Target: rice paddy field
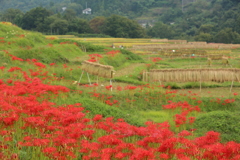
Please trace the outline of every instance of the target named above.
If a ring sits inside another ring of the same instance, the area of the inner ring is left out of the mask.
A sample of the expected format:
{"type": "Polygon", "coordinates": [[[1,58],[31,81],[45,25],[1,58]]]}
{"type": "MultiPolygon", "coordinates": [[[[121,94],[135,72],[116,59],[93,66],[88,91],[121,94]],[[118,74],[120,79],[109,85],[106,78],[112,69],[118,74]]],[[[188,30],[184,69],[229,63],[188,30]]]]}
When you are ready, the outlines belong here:
{"type": "Polygon", "coordinates": [[[204,42],[189,42],[177,40],[106,38],[81,38],[70,35],[58,35],[46,36],[36,32],[26,31],[7,22],[0,22],[0,96],[0,159],[7,160],[11,159],[20,160],[114,160],[204,160],[240,160],[240,105],[240,86],[238,76],[240,48],[238,44],[208,44],[204,42]],[[157,79],[150,75],[157,70],[157,79]],[[199,79],[199,72],[208,71],[199,79]],[[165,80],[177,75],[177,79],[165,80]],[[193,73],[191,69],[196,69],[193,73]]]}

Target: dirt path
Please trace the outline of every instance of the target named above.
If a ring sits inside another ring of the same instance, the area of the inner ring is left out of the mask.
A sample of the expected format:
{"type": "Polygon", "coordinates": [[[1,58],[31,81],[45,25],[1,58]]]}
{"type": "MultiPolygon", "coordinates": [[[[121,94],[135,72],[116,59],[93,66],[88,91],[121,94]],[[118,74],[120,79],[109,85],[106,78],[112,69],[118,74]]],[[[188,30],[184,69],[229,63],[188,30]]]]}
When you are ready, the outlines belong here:
{"type": "Polygon", "coordinates": [[[123,68],[124,69],[117,70],[114,76],[115,77],[120,77],[126,75],[132,75],[130,74],[134,73],[135,68],[141,67],[145,65],[146,64],[140,63],[134,63],[128,66],[123,68]]]}

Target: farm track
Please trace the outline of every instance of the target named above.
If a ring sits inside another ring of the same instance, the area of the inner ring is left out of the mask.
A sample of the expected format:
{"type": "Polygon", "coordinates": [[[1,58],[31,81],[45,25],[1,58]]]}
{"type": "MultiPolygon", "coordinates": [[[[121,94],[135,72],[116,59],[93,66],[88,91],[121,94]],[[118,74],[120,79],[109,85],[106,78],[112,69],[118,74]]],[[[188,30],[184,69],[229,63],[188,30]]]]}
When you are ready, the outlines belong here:
{"type": "Polygon", "coordinates": [[[114,76],[115,77],[119,77],[131,75],[135,70],[135,68],[141,67],[145,65],[146,64],[140,63],[134,63],[130,65],[119,70],[117,70],[114,76]]]}

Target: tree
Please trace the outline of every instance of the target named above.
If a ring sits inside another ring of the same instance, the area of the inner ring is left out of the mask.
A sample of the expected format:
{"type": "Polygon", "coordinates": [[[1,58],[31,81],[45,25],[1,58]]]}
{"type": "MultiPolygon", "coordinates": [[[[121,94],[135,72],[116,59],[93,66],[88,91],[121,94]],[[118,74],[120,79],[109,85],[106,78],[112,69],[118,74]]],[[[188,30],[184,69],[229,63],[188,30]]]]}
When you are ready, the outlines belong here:
{"type": "Polygon", "coordinates": [[[159,21],[160,22],[158,22],[151,28],[147,31],[147,34],[152,37],[159,38],[169,38],[169,39],[173,38],[174,34],[175,34],[173,28],[172,30],[171,26],[165,24],[159,21]]]}
{"type": "Polygon", "coordinates": [[[63,18],[67,20],[68,21],[73,21],[76,17],[76,12],[72,9],[66,9],[63,14],[63,18]]]}
{"type": "Polygon", "coordinates": [[[98,34],[102,32],[102,28],[105,22],[106,18],[104,17],[99,17],[101,16],[97,17],[93,18],[95,19],[90,20],[89,24],[90,28],[94,31],[93,32],[98,34]]]}
{"type": "Polygon", "coordinates": [[[235,41],[239,39],[239,34],[237,32],[233,32],[232,29],[233,28],[226,28],[222,30],[215,35],[214,40],[215,42],[220,43],[235,43],[235,41]]]}
{"type": "Polygon", "coordinates": [[[12,22],[10,23],[15,23],[18,18],[23,16],[24,13],[20,10],[18,9],[9,8],[11,9],[7,9],[4,13],[3,11],[2,19],[3,21],[12,22]]]}
{"type": "Polygon", "coordinates": [[[116,15],[112,15],[112,16],[107,18],[103,26],[103,33],[107,35],[109,35],[113,37],[133,38],[141,38],[146,36],[146,34],[144,28],[141,27],[137,22],[121,16],[116,15]]]}
{"type": "Polygon", "coordinates": [[[212,31],[214,27],[214,25],[210,24],[205,24],[201,25],[197,32],[199,33],[203,32],[201,33],[208,33],[212,32],[212,31]]]}
{"type": "Polygon", "coordinates": [[[75,18],[73,21],[69,22],[68,31],[71,32],[86,33],[92,33],[92,29],[91,29],[87,20],[80,18],[75,18]]]}
{"type": "Polygon", "coordinates": [[[212,35],[208,33],[202,33],[204,32],[200,33],[200,34],[195,36],[194,39],[195,41],[199,41],[212,42],[213,38],[213,36],[212,35]]]}
{"type": "Polygon", "coordinates": [[[52,14],[51,12],[46,9],[41,7],[36,7],[38,8],[35,8],[31,10],[24,15],[22,19],[22,24],[23,22],[22,27],[24,29],[31,30],[35,30],[40,31],[40,32],[44,30],[43,25],[46,18],[52,14]]]}
{"type": "Polygon", "coordinates": [[[240,14],[235,21],[234,28],[234,30],[240,34],[240,26],[239,28],[240,24],[240,14]]]}
{"type": "Polygon", "coordinates": [[[46,30],[42,31],[48,34],[54,34],[52,33],[56,30],[53,30],[52,26],[50,25],[58,19],[61,19],[63,17],[59,14],[55,14],[53,15],[52,15],[46,18],[44,22],[44,29],[46,30]]]}
{"type": "Polygon", "coordinates": [[[68,22],[65,20],[61,19],[57,19],[51,24],[50,25],[50,26],[55,33],[62,35],[62,34],[66,34],[68,30],[68,22]]]}
{"type": "Polygon", "coordinates": [[[83,9],[83,7],[79,4],[75,3],[71,3],[66,7],[69,9],[71,9],[75,11],[77,15],[81,14],[83,9]]]}

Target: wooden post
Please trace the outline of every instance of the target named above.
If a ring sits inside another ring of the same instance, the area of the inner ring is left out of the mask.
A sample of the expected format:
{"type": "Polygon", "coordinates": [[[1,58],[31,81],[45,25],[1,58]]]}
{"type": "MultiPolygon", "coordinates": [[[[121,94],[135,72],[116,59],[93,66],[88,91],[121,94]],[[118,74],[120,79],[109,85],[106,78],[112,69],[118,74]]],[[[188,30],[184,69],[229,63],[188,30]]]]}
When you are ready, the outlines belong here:
{"type": "Polygon", "coordinates": [[[146,72],[144,70],[142,76],[143,76],[142,79],[145,83],[145,74],[146,72]]]}
{"type": "MultiPolygon", "coordinates": [[[[230,92],[232,92],[233,83],[234,79],[233,70],[232,72],[232,84],[231,82],[230,92]]],[[[232,69],[232,66],[231,67],[232,69]]]]}
{"type": "Polygon", "coordinates": [[[112,87],[113,89],[112,84],[112,79],[110,79],[111,91],[112,93],[112,87]]]}
{"type": "Polygon", "coordinates": [[[78,84],[80,83],[82,76],[84,72],[83,70],[79,79],[78,84]]]}
{"type": "Polygon", "coordinates": [[[91,83],[88,72],[87,71],[87,75],[90,86],[91,84],[91,83]]]}
{"type": "Polygon", "coordinates": [[[200,93],[202,88],[201,85],[202,81],[201,72],[201,68],[200,71],[200,93]]]}

